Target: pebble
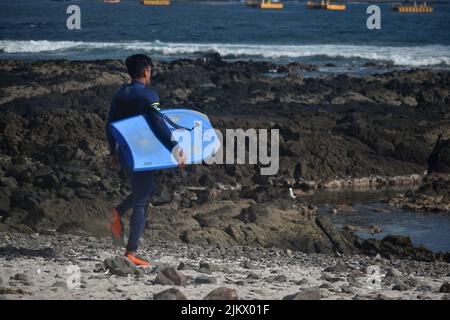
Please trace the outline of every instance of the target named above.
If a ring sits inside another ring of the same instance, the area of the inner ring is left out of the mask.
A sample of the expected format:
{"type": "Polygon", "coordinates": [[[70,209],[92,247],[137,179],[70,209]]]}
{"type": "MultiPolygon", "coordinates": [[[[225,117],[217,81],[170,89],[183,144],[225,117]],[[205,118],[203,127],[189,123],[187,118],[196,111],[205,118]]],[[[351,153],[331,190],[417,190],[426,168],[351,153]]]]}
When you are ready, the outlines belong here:
{"type": "Polygon", "coordinates": [[[217,279],[213,277],[202,276],[198,276],[200,277],[195,278],[194,282],[197,284],[217,284],[217,279]]]}
{"type": "Polygon", "coordinates": [[[256,269],[256,265],[253,264],[249,261],[247,260],[243,262],[239,265],[243,268],[248,269],[256,269]]]}
{"type": "Polygon", "coordinates": [[[27,275],[23,273],[19,273],[17,274],[16,274],[12,277],[10,278],[13,280],[21,281],[25,282],[30,280],[28,275],[27,275]]]}
{"type": "Polygon", "coordinates": [[[404,283],[399,283],[395,284],[392,288],[392,290],[399,291],[407,291],[411,289],[412,288],[408,285],[404,283]]]}
{"type": "Polygon", "coordinates": [[[256,280],[260,279],[260,276],[255,273],[251,272],[250,272],[247,277],[247,279],[251,279],[256,280]]]}
{"type": "Polygon", "coordinates": [[[401,277],[403,274],[398,269],[394,268],[390,268],[390,270],[389,268],[386,274],[386,277],[401,277]]]}

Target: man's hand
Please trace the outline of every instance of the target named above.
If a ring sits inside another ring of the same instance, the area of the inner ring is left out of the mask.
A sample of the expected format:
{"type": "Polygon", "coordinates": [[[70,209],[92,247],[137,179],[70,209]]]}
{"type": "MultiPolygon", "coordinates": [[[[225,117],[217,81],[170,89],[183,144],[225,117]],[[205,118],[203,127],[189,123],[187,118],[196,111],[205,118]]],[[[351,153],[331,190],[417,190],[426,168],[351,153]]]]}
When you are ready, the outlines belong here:
{"type": "Polygon", "coordinates": [[[173,150],[172,153],[177,162],[179,167],[182,168],[183,168],[186,166],[186,162],[187,158],[185,153],[182,148],[177,145],[173,150]]]}

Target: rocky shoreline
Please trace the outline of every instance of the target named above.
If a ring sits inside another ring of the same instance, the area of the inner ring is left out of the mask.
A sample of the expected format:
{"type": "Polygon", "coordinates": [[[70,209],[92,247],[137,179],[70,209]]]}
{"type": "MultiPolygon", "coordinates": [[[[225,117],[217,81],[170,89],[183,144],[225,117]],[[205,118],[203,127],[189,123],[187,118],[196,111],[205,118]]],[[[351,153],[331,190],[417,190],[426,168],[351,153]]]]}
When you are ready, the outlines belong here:
{"type": "MultiPolygon", "coordinates": [[[[381,258],[390,261],[400,258],[434,264],[449,263],[449,253],[433,253],[424,248],[414,248],[408,239],[393,237],[377,241],[357,239],[351,232],[337,230],[327,218],[317,216],[317,208],[303,201],[301,196],[313,190],[349,187],[411,186],[422,185],[413,197],[441,197],[448,185],[443,169],[432,171],[438,137],[445,141],[449,136],[450,72],[426,70],[395,71],[384,74],[361,77],[343,75],[318,78],[303,78],[301,70],[312,70],[314,66],[298,64],[280,65],[255,61],[224,62],[217,54],[202,59],[155,63],[154,85],[160,94],[162,106],[166,108],[183,106],[207,113],[216,128],[253,128],[280,129],[280,169],[277,175],[269,177],[259,175],[260,165],[201,165],[161,171],[157,177],[159,187],[149,210],[145,241],[168,243],[179,242],[204,248],[250,246],[263,253],[273,247],[313,259],[300,253],[319,254],[327,261],[356,257],[365,261],[381,254],[381,258]],[[436,189],[436,179],[441,179],[441,188],[436,189]]],[[[86,61],[61,61],[28,62],[19,61],[0,61],[0,231],[19,239],[22,233],[37,241],[64,241],[87,233],[100,238],[108,234],[104,223],[112,209],[130,190],[124,178],[110,166],[104,133],[106,115],[112,95],[128,79],[122,62],[114,60],[86,61]]],[[[393,205],[412,209],[412,194],[390,201],[393,205]]],[[[430,211],[445,211],[449,197],[439,198],[443,205],[430,211]]],[[[448,157],[439,157],[437,163],[448,165],[448,157]]],[[[10,258],[4,254],[2,263],[10,258]]],[[[162,248],[155,246],[154,253],[162,248]]]]}
{"type": "Polygon", "coordinates": [[[450,300],[450,276],[448,263],[438,262],[420,262],[401,259],[386,259],[379,256],[333,256],[321,254],[307,254],[296,251],[249,246],[199,246],[170,241],[143,241],[142,248],[153,263],[153,267],[142,269],[129,264],[111,245],[109,239],[101,239],[88,236],[64,235],[25,235],[0,233],[0,299],[120,299],[143,300],[223,299],[266,300],[270,299],[303,300],[334,299],[351,300],[390,300],[394,299],[450,300]]]}
{"type": "Polygon", "coordinates": [[[417,191],[399,195],[390,199],[389,203],[394,206],[403,208],[407,210],[414,211],[441,213],[450,214],[450,139],[442,140],[439,138],[433,150],[428,159],[428,173],[423,180],[420,187],[417,191]]]}

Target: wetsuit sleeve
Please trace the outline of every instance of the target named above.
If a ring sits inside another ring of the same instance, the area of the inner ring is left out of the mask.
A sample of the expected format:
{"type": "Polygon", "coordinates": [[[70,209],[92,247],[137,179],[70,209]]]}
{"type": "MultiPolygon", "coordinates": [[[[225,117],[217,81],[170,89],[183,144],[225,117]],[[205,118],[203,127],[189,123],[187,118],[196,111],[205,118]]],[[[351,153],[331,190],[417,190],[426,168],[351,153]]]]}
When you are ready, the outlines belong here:
{"type": "Polygon", "coordinates": [[[111,156],[115,156],[117,152],[117,147],[116,142],[113,136],[110,131],[109,126],[110,123],[115,121],[115,106],[114,99],[111,104],[110,108],[106,125],[106,134],[110,152],[111,156]]]}
{"type": "Polygon", "coordinates": [[[155,94],[149,102],[149,105],[145,107],[147,117],[150,125],[155,135],[166,148],[170,153],[174,147],[178,145],[177,141],[172,141],[172,133],[169,127],[166,122],[158,111],[159,109],[159,98],[155,94]]]}

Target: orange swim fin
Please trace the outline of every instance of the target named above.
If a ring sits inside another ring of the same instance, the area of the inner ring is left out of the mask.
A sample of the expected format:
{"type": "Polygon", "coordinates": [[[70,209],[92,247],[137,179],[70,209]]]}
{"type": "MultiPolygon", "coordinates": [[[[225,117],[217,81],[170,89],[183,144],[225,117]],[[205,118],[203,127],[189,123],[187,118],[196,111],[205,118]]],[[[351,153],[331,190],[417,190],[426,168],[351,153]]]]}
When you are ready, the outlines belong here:
{"type": "Polygon", "coordinates": [[[111,224],[110,222],[110,227],[113,243],[114,246],[123,247],[125,247],[124,234],[124,227],[120,217],[116,209],[114,207],[113,212],[113,216],[111,224]]]}
{"type": "Polygon", "coordinates": [[[149,266],[152,264],[148,261],[147,261],[144,259],[135,255],[134,253],[126,251],[125,254],[126,257],[137,266],[149,266]]]}

